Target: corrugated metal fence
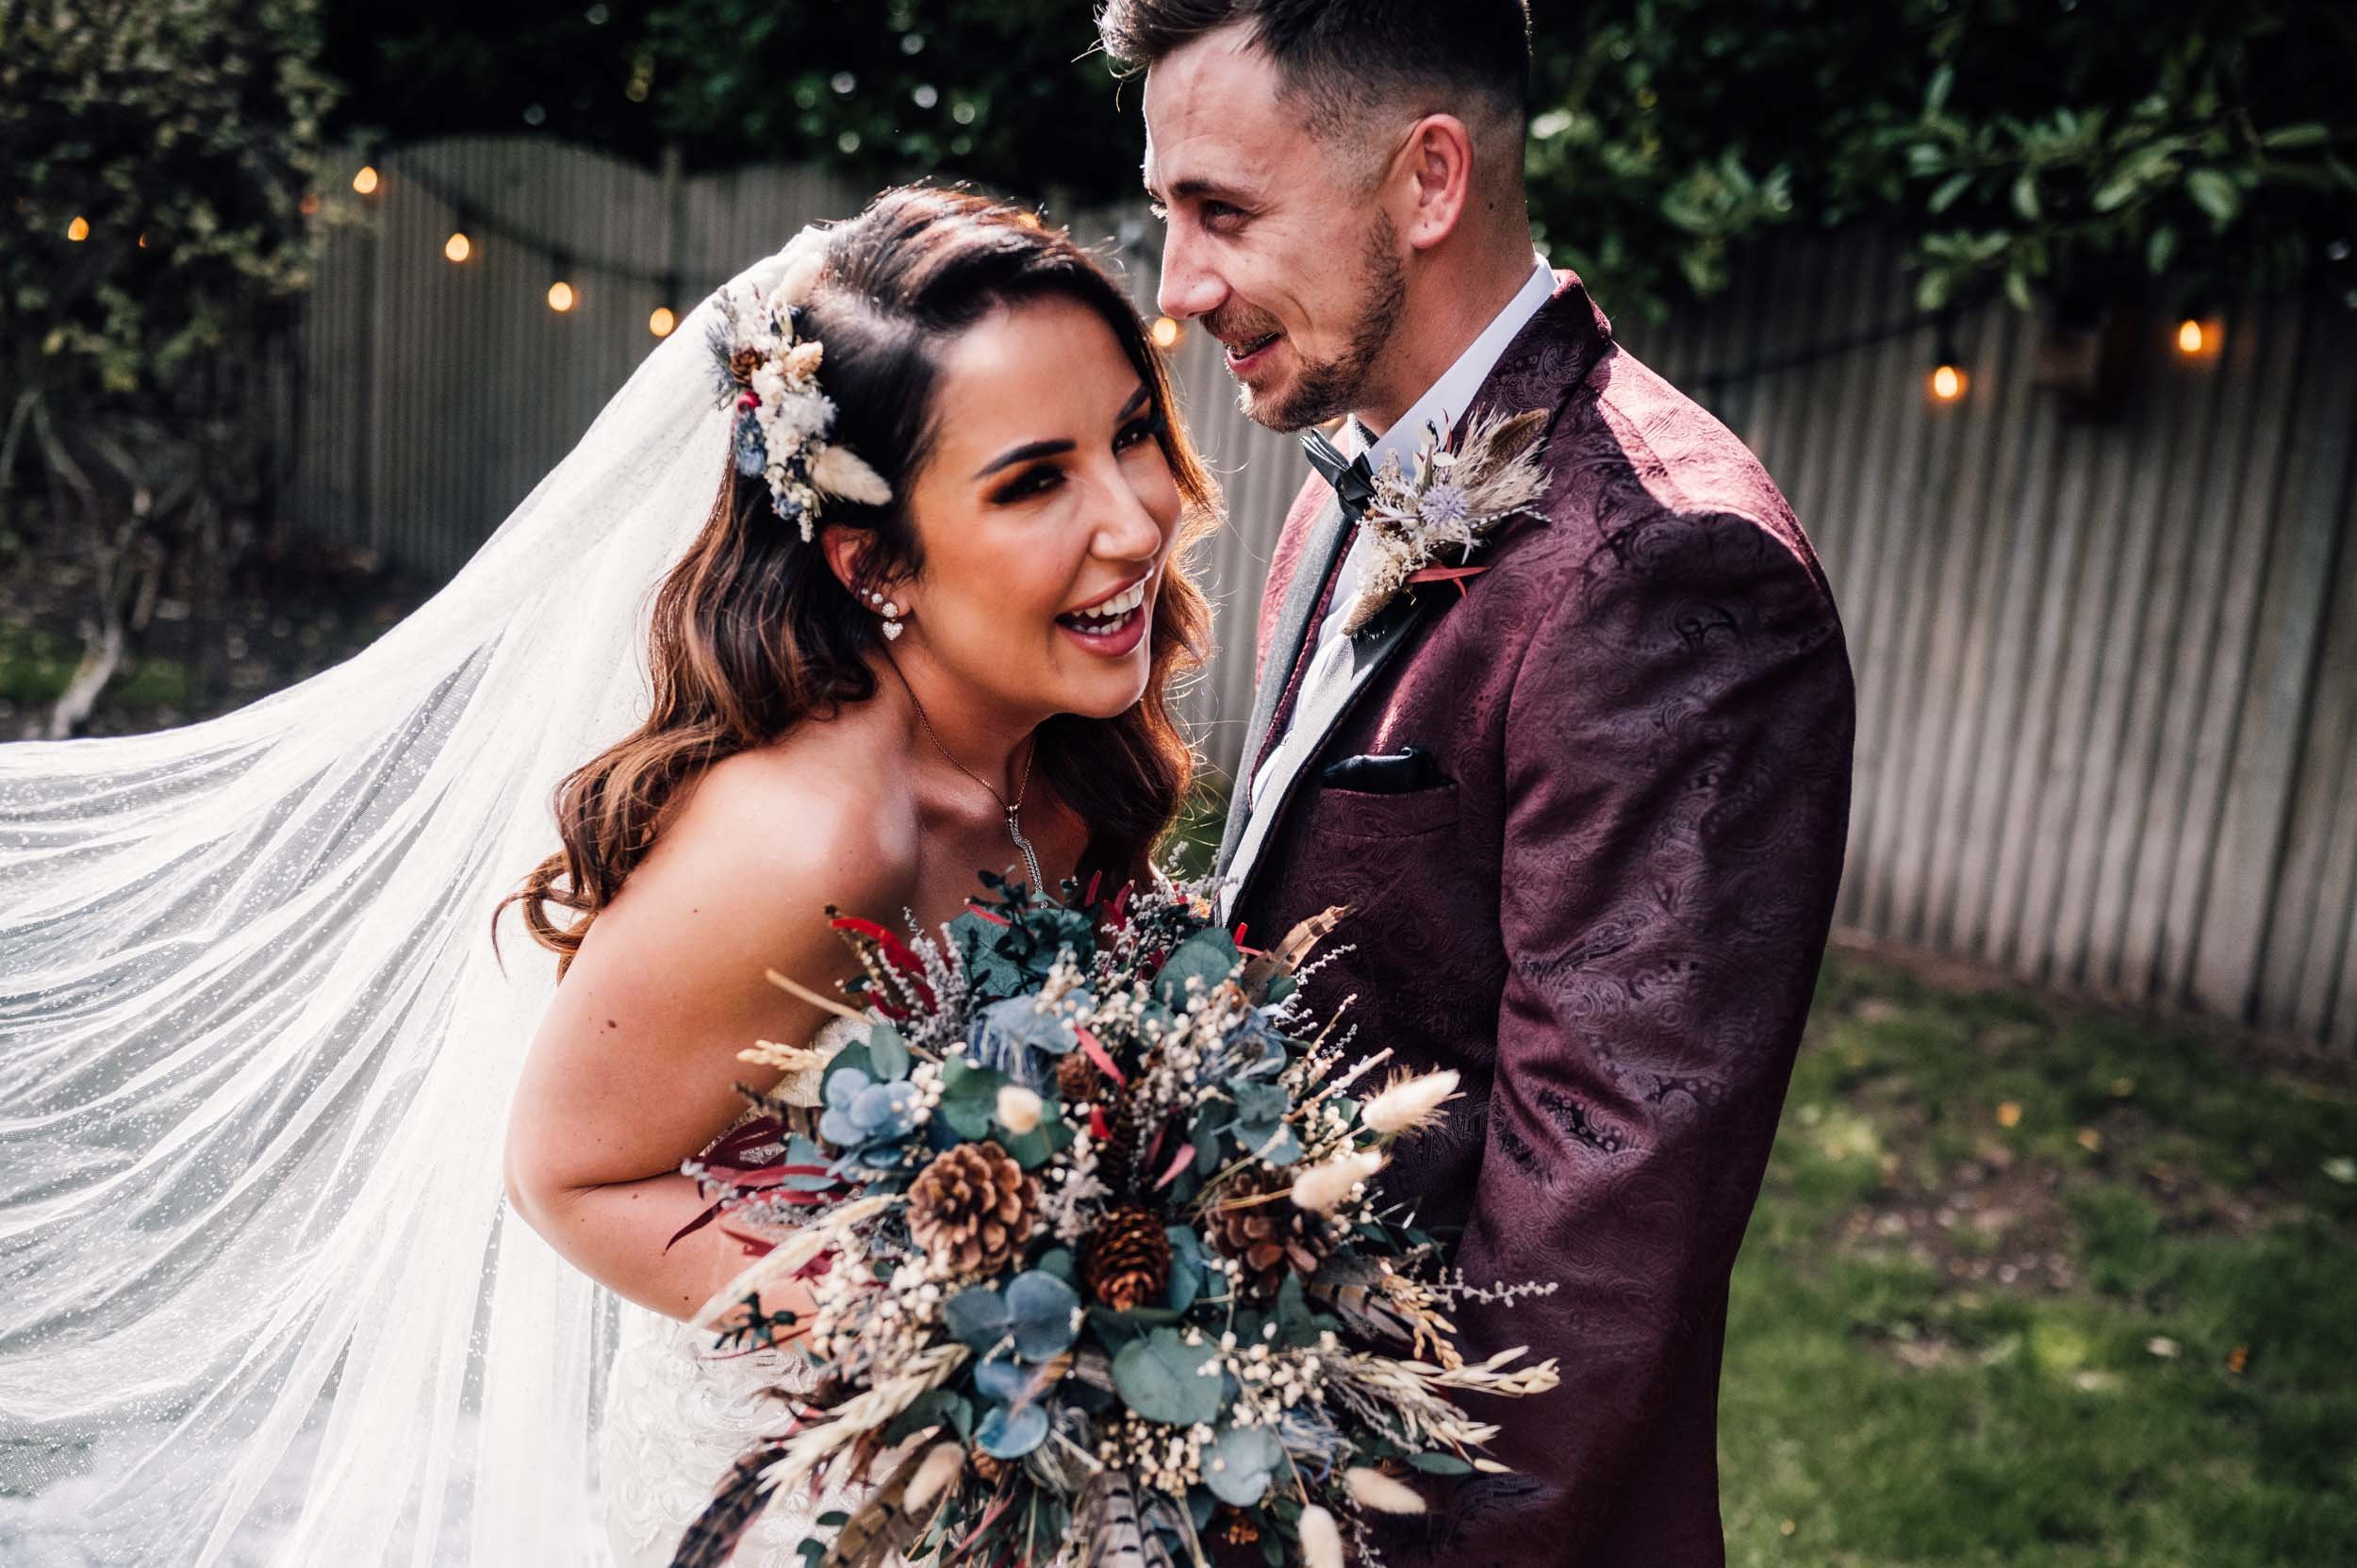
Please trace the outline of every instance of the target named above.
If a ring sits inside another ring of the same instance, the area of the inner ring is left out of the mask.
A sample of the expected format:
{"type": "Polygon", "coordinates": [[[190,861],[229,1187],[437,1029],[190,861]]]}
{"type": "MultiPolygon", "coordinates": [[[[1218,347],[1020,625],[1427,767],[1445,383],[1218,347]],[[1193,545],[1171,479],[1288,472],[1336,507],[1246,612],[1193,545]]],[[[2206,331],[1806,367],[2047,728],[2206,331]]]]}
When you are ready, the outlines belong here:
{"type": "MultiPolygon", "coordinates": [[[[2357,316],[2334,304],[2288,298],[2250,305],[2215,324],[2205,353],[2177,353],[2170,322],[2151,324],[2117,419],[2078,421],[2033,382],[2039,323],[1999,307],[1959,321],[1955,337],[1970,378],[1965,398],[1937,405],[1923,388],[1939,345],[1930,329],[1893,336],[1871,347],[1728,385],[1706,399],[1778,475],[1827,563],[1849,628],[1861,698],[1856,797],[1840,919],[1869,933],[2007,966],[2028,978],[2129,1000],[2182,1004],[2348,1048],[2357,1044],[2357,316]]],[[[1624,334],[1639,354],[1683,385],[1907,318],[1907,287],[1894,252],[1869,240],[1786,246],[1726,300],[1666,330],[1624,334]]]]}
{"type": "MultiPolygon", "coordinates": [[[[1842,603],[1860,680],[1860,749],[1844,923],[2096,994],[2200,1007],[2272,1029],[2357,1047],[2357,321],[2339,307],[2283,299],[2225,320],[2222,351],[2183,357],[2156,339],[2118,420],[2076,422],[2032,382],[2038,324],[1997,308],[1957,323],[1970,387],[1957,404],[1936,406],[1922,392],[1936,341],[1926,329],[1798,363],[1807,350],[1907,320],[1907,287],[1894,252],[1867,239],[1785,246],[1723,300],[1664,329],[1624,328],[1629,347],[1710,404],[1769,463],[1819,545],[1842,603]]],[[[785,168],[670,179],[584,151],[527,139],[469,139],[411,147],[383,161],[371,227],[337,234],[306,318],[294,520],[434,572],[451,572],[566,449],[650,346],[649,312],[692,300],[813,219],[849,214],[863,193],[785,168]],[[559,250],[579,304],[562,316],[544,305],[559,250]],[[443,240],[463,226],[477,247],[463,267],[443,260],[443,240]]],[[[1250,696],[1250,643],[1265,554],[1301,473],[1293,446],[1243,420],[1212,341],[1189,332],[1175,361],[1191,426],[1227,485],[1232,520],[1200,565],[1219,608],[1220,657],[1188,702],[1212,761],[1231,764],[1250,696]]],[[[1074,223],[1122,261],[1141,304],[1151,303],[1151,258],[1110,238],[1142,226],[1126,212],[1074,223]]]]}
{"type": "MultiPolygon", "coordinates": [[[[362,204],[367,222],[335,228],[303,322],[294,472],[287,520],[437,576],[449,576],[563,454],[654,343],[648,319],[662,305],[681,313],[742,267],[773,251],[806,223],[851,214],[868,194],[824,175],[781,166],[670,177],[562,143],[518,137],[453,139],[409,146],[377,159],[378,187],[362,204]],[[545,293],[561,273],[577,293],[569,311],[549,309],[545,293]],[[458,231],[471,241],[463,265],[445,260],[444,243],[458,231]]],[[[1185,701],[1208,756],[1224,767],[1237,749],[1251,693],[1249,645],[1269,542],[1300,480],[1295,446],[1244,419],[1213,341],[1190,332],[1174,360],[1192,433],[1223,481],[1236,526],[1212,540],[1197,566],[1215,604],[1217,645],[1248,650],[1210,668],[1185,701]]],[[[1140,305],[1151,311],[1152,260],[1117,238],[1147,233],[1143,210],[1079,218],[1073,232],[1119,265],[1140,305]]]]}

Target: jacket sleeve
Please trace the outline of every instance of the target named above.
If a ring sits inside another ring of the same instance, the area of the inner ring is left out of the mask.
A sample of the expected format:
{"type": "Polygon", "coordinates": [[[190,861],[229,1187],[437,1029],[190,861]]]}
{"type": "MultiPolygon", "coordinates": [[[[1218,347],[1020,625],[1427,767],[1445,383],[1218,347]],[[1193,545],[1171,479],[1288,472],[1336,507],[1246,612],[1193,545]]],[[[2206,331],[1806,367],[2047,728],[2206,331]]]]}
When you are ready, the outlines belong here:
{"type": "Polygon", "coordinates": [[[1547,1282],[1552,1296],[1465,1307],[1458,1318],[1475,1350],[1523,1345],[1559,1362],[1561,1386],[1531,1400],[1468,1399],[1473,1413],[1505,1426],[1494,1455],[1528,1477],[1512,1533],[1545,1543],[1546,1560],[1571,1564],[1613,1527],[1631,1460],[1644,1453],[1670,1384],[1701,1331],[1716,1331],[1727,1277],[1758,1187],[1826,938],[1845,843],[1854,710],[1850,672],[1835,610],[1812,561],[1768,528],[1741,516],[1660,514],[1615,533],[1567,586],[1528,644],[1507,701],[1501,925],[1508,965],[1480,1175],[1459,1262],[1472,1283],[1547,1282]]]}

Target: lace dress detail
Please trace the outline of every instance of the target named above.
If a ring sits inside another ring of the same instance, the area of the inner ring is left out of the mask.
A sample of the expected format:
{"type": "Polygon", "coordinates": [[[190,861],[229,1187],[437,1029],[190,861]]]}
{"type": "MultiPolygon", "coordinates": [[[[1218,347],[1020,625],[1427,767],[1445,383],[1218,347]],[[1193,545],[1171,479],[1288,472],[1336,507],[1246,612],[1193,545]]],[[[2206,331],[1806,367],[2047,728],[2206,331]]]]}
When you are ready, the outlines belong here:
{"type": "MultiPolygon", "coordinates": [[[[618,1568],[667,1568],[686,1528],[710,1501],[717,1484],[744,1451],[783,1427],[785,1407],[771,1390],[809,1391],[816,1372],[799,1354],[773,1349],[725,1357],[714,1354],[712,1336],[625,1301],[599,1439],[606,1532],[618,1568]]],[[[798,1545],[813,1534],[818,1514],[857,1506],[865,1487],[773,1497],[740,1543],[731,1561],[737,1568],[804,1568],[798,1545]]],[[[835,1019],[813,1042],[826,1055],[858,1034],[860,1026],[835,1019]]],[[[816,1073],[810,1073],[808,1096],[815,1102],[816,1073]]],[[[804,1098],[782,1083],[787,1098],[804,1098]]]]}

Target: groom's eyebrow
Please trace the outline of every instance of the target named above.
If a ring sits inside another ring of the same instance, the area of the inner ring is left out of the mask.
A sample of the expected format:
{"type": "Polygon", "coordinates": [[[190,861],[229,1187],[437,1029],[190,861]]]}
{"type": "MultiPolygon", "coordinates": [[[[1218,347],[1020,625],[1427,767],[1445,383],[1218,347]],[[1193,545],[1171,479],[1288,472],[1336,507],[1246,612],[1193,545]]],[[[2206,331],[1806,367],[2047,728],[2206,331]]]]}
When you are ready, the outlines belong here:
{"type": "MultiPolygon", "coordinates": [[[[1078,443],[1068,438],[1061,438],[1029,443],[1013,449],[994,459],[972,476],[972,481],[979,482],[1007,468],[1039,458],[1064,454],[1075,450],[1078,443]]],[[[1116,423],[1125,423],[1142,410],[1150,401],[1149,390],[1142,385],[1125,404],[1117,418],[1116,423]]]]}
{"type": "Polygon", "coordinates": [[[1158,190],[1150,179],[1145,181],[1145,189],[1151,198],[1165,205],[1173,201],[1207,199],[1238,202],[1247,200],[1249,192],[1208,178],[1184,178],[1177,182],[1167,193],[1158,190]]]}

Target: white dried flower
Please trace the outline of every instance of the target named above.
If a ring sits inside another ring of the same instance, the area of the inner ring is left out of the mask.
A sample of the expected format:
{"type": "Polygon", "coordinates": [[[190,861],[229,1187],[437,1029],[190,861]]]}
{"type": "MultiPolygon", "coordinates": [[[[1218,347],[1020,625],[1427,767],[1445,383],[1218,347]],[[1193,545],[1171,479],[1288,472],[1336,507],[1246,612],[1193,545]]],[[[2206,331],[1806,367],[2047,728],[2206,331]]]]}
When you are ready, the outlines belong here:
{"type": "Polygon", "coordinates": [[[1296,1527],[1307,1568],[1343,1568],[1343,1546],[1339,1527],[1332,1514],[1322,1506],[1310,1505],[1302,1511],[1296,1527]]]}
{"type": "Polygon", "coordinates": [[[964,1462],[965,1451],[963,1444],[955,1441],[937,1443],[926,1453],[904,1494],[904,1506],[911,1514],[921,1516],[929,1504],[955,1480],[964,1462]]]}
{"type": "Polygon", "coordinates": [[[1043,1114],[1043,1099],[1039,1094],[1024,1086],[1011,1083],[1002,1086],[997,1094],[996,1120],[1012,1134],[1019,1136],[1031,1132],[1038,1127],[1043,1114]]]}
{"type": "Polygon", "coordinates": [[[1291,1194],[1294,1203],[1302,1210],[1323,1215],[1331,1215],[1348,1200],[1355,1187],[1378,1173],[1388,1162],[1379,1152],[1353,1150],[1304,1170],[1294,1180],[1291,1194]]]}
{"type": "Polygon", "coordinates": [[[1384,1513],[1413,1514],[1425,1512],[1426,1506],[1423,1497],[1410,1487],[1376,1469],[1366,1467],[1352,1467],[1344,1471],[1344,1482],[1352,1496],[1361,1507],[1384,1513]]]}
{"type": "Polygon", "coordinates": [[[785,248],[786,265],[778,282],[773,297],[780,305],[799,306],[808,303],[824,265],[824,241],[815,239],[816,230],[806,230],[785,248]]]}
{"type": "Polygon", "coordinates": [[[1370,1130],[1391,1137],[1416,1132],[1440,1121],[1439,1107],[1459,1097],[1459,1072],[1450,1068],[1414,1078],[1396,1072],[1384,1089],[1362,1106],[1360,1121],[1370,1130]]]}
{"type": "Polygon", "coordinates": [[[860,503],[878,506],[889,503],[893,495],[889,485],[871,466],[846,447],[831,445],[820,450],[811,466],[812,482],[822,491],[860,503]]]}

